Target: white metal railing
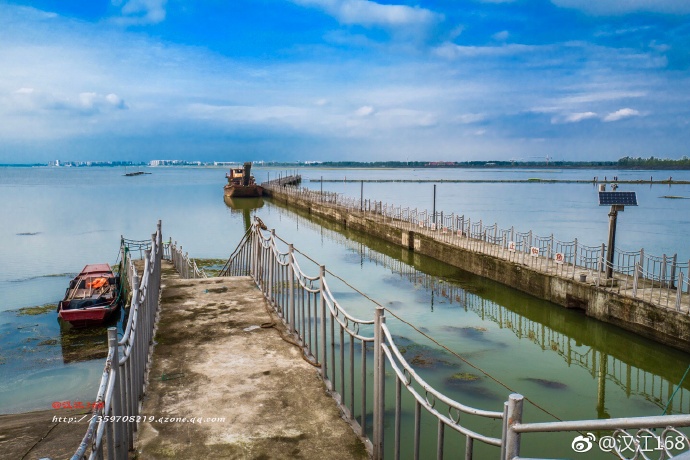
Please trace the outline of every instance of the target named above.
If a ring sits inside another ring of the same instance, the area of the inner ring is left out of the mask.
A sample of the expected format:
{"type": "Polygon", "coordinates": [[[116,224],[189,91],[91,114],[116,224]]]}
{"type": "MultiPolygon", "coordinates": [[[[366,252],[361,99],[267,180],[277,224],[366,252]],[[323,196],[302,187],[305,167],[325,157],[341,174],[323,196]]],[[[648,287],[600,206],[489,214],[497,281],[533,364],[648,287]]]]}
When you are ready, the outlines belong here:
{"type": "Polygon", "coordinates": [[[206,278],[208,277],[204,270],[198,267],[195,260],[190,258],[189,257],[188,253],[182,251],[182,245],[178,247],[177,242],[170,242],[169,245],[170,259],[181,277],[187,279],[206,278]]]}
{"type": "MultiPolygon", "coordinates": [[[[249,234],[245,236],[226,266],[225,274],[236,273],[232,263],[238,263],[253,279],[275,311],[280,316],[311,362],[319,366],[321,377],[347,419],[360,436],[367,436],[367,412],[370,408],[373,415],[372,437],[367,443],[375,460],[384,458],[386,440],[384,419],[386,387],[395,386],[393,458],[400,458],[402,439],[413,439],[414,458],[420,458],[422,409],[436,419],[436,458],[444,459],[444,441],[447,428],[465,437],[465,459],[475,458],[474,443],[479,442],[500,448],[500,459],[519,459],[521,438],[524,433],[558,431],[595,430],[611,432],[613,436],[628,436],[634,440],[630,458],[640,458],[645,449],[639,438],[655,427],[666,427],[657,440],[673,439],[677,444],[663,448],[670,454],[690,450],[690,440],[676,428],[690,426],[690,415],[571,421],[550,423],[522,423],[524,396],[512,393],[499,411],[491,411],[474,408],[448,397],[424,380],[405,358],[386,323],[385,308],[376,303],[374,320],[364,320],[354,317],[341,307],[328,286],[326,274],[334,275],[320,264],[318,275],[310,276],[304,273],[296,258],[297,249],[277,236],[274,229],[269,232],[261,231],[260,220],[256,219],[249,234]],[[401,404],[403,389],[414,399],[414,427],[411,433],[401,433],[401,404]],[[499,425],[493,429],[502,433],[500,438],[479,432],[468,425],[468,416],[486,419],[499,425]],[[366,379],[370,370],[367,355],[369,350],[373,351],[373,381],[366,379]],[[355,381],[355,368],[359,368],[359,386],[355,381]],[[624,430],[640,429],[633,435],[624,430]],[[393,372],[387,373],[388,365],[393,372]]],[[[362,294],[362,298],[374,302],[362,294]]]]}
{"type": "MultiPolygon", "coordinates": [[[[285,194],[313,203],[323,203],[344,208],[343,211],[362,213],[368,217],[410,231],[421,233],[452,245],[527,265],[532,268],[572,279],[588,279],[598,286],[611,284],[606,278],[606,245],[587,246],[576,239],[568,242],[556,239],[553,235],[539,236],[531,231],[519,232],[514,227],[502,229],[495,224],[487,225],[481,220],[475,221],[463,215],[414,209],[362,198],[358,199],[331,192],[323,192],[286,185],[278,187],[271,183],[263,184],[267,190],[285,194]]],[[[615,249],[613,266],[613,283],[633,292],[633,296],[666,308],[672,308],[690,314],[690,307],[680,308],[690,297],[688,275],[690,271],[690,261],[680,263],[676,254],[672,256],[656,256],[648,254],[642,249],[632,252],[615,249]]]]}
{"type": "Polygon", "coordinates": [[[159,220],[156,233],[152,235],[149,248],[143,249],[144,263],[143,271],[140,277],[130,258],[125,260],[127,273],[131,273],[130,283],[132,294],[126,328],[122,337],[118,341],[117,328],[113,327],[108,329],[108,352],[92,415],[85,436],[71,460],[92,459],[127,459],[130,451],[134,449],[134,434],[137,430],[142,397],[145,392],[152,348],[154,331],[158,315],[161,278],[161,262],[163,258],[163,247],[161,231],[161,222],[159,220]]]}

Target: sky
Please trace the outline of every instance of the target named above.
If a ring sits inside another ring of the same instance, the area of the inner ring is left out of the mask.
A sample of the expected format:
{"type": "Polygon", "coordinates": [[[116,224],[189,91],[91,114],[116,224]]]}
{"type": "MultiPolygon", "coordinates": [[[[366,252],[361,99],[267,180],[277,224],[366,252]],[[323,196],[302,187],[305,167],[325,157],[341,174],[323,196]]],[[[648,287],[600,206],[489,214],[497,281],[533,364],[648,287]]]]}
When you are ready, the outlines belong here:
{"type": "Polygon", "coordinates": [[[376,160],[465,161],[488,160],[541,161],[615,160],[624,156],[674,158],[688,155],[690,142],[690,0],[231,0],[0,0],[0,163],[76,161],[179,159],[194,161],[372,161],[376,160]]]}

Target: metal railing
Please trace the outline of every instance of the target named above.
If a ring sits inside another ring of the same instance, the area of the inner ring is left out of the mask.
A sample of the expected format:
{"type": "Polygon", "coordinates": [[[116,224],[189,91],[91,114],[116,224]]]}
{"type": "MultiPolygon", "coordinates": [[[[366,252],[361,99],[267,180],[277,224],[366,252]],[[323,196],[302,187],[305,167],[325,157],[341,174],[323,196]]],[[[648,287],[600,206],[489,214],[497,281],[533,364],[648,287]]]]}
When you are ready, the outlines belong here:
{"type": "Polygon", "coordinates": [[[343,208],[348,213],[362,213],[370,219],[392,225],[407,231],[413,231],[449,244],[529,266],[534,269],[570,279],[588,280],[599,286],[615,286],[624,294],[643,299],[656,305],[690,314],[690,288],[688,281],[690,262],[678,262],[677,254],[658,256],[647,254],[644,249],[632,252],[614,249],[613,281],[606,279],[606,245],[587,246],[577,239],[570,241],[560,241],[552,235],[540,236],[531,231],[519,232],[514,227],[502,229],[496,224],[487,225],[481,220],[475,221],[463,215],[414,209],[362,198],[358,199],[331,192],[322,192],[291,186],[276,187],[273,183],[263,183],[265,189],[315,203],[322,203],[343,208]]]}
{"type": "Polygon", "coordinates": [[[422,378],[405,358],[386,323],[385,308],[362,294],[363,298],[376,304],[374,320],[364,320],[354,317],[341,307],[328,286],[326,274],[334,276],[321,264],[317,275],[309,276],[302,271],[296,255],[306,256],[276,235],[275,231],[262,232],[258,218],[226,264],[225,274],[240,272],[251,275],[268,301],[301,346],[306,357],[320,368],[321,377],[345,416],[360,436],[367,437],[367,410],[372,410],[372,435],[367,444],[375,459],[384,459],[385,445],[386,389],[392,385],[395,389],[393,428],[393,458],[399,459],[404,439],[412,439],[414,459],[420,457],[422,409],[436,421],[436,457],[442,459],[445,455],[444,448],[447,428],[465,437],[465,459],[475,458],[475,441],[500,448],[500,459],[519,459],[521,438],[524,433],[559,431],[595,430],[610,432],[615,436],[627,435],[626,429],[639,428],[637,434],[628,436],[639,441],[634,446],[634,458],[639,458],[645,447],[638,439],[655,427],[666,427],[660,440],[682,438],[683,449],[665,446],[667,453],[690,450],[689,438],[676,428],[690,426],[690,415],[573,421],[550,423],[522,423],[524,397],[518,394],[511,394],[500,411],[489,411],[468,406],[445,395],[422,378]],[[414,425],[411,433],[403,433],[401,405],[403,394],[414,399],[414,425]],[[502,433],[500,438],[475,430],[467,419],[471,417],[485,419],[494,425],[487,431],[502,433]],[[367,354],[373,350],[373,369],[368,367],[367,354]],[[360,369],[359,386],[356,381],[356,368],[360,369]],[[371,370],[374,379],[366,379],[371,370]],[[387,365],[392,371],[392,377],[387,371],[387,365]]]}
{"type": "Polygon", "coordinates": [[[312,363],[319,366],[322,379],[342,410],[345,417],[359,435],[366,436],[367,426],[367,412],[372,400],[371,388],[367,384],[368,353],[371,349],[374,341],[373,330],[373,320],[361,320],[347,313],[337,302],[327,284],[325,267],[319,266],[319,275],[309,276],[301,268],[292,245],[280,240],[273,231],[264,236],[258,218],[253,227],[252,238],[245,244],[251,248],[250,274],[302,348],[305,355],[312,363]],[[359,369],[360,380],[356,382],[355,366],[359,369]],[[279,242],[286,246],[286,251],[280,251],[279,242]]]}
{"type": "Polygon", "coordinates": [[[177,247],[177,242],[170,242],[169,244],[170,259],[181,277],[187,279],[206,278],[208,277],[204,270],[198,267],[195,260],[189,257],[188,253],[182,251],[182,246],[177,247]]]}
{"type": "Polygon", "coordinates": [[[92,459],[127,459],[130,451],[134,450],[134,435],[137,430],[137,421],[146,387],[152,349],[154,331],[158,314],[161,279],[161,262],[163,258],[163,246],[161,232],[161,224],[159,220],[156,233],[152,235],[149,248],[143,250],[144,262],[143,272],[140,278],[132,261],[128,260],[127,272],[131,274],[132,299],[128,315],[126,328],[122,337],[118,340],[117,327],[108,328],[108,352],[92,415],[85,436],[71,460],[92,459]]]}

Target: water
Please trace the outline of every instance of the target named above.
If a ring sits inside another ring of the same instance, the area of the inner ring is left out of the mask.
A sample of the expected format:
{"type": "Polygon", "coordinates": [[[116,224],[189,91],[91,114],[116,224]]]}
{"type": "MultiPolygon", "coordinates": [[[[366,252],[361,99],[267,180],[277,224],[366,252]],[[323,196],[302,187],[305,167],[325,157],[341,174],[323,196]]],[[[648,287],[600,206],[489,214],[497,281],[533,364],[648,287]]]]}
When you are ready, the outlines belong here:
{"type": "MultiPolygon", "coordinates": [[[[92,401],[103,367],[104,333],[80,334],[59,325],[53,309],[38,315],[22,315],[18,308],[54,303],[61,298],[70,278],[87,263],[116,262],[120,235],[135,239],[149,238],[158,219],[162,219],[164,239],[174,238],[195,258],[225,258],[243,235],[250,212],[255,212],[282,237],[384,305],[505,384],[563,419],[659,415],[690,361],[690,356],[545,302],[396,247],[333,226],[314,223],[303,214],[284,209],[264,199],[255,202],[256,211],[228,208],[222,197],[224,168],[150,168],[151,175],[124,177],[124,170],[113,168],[0,168],[0,204],[5,221],[0,231],[0,414],[49,408],[57,401],[92,401]]],[[[437,209],[535,232],[565,240],[576,237],[587,244],[598,245],[606,236],[609,209],[597,207],[596,188],[587,184],[465,184],[439,184],[437,209]]],[[[690,196],[690,186],[622,186],[638,191],[640,207],[627,209],[619,219],[619,246],[629,250],[643,248],[649,253],[679,253],[680,261],[689,258],[685,237],[690,200],[665,200],[660,195],[690,196]]],[[[444,170],[306,170],[306,185],[317,190],[321,185],[308,178],[384,179],[389,178],[587,178],[617,175],[621,178],[649,178],[649,172],[444,170]]],[[[455,368],[424,367],[419,372],[432,383],[467,404],[499,411],[509,391],[457,359],[455,368]],[[478,381],[460,382],[452,377],[459,372],[479,375],[478,381]]],[[[364,183],[366,198],[431,209],[432,184],[364,183]]],[[[417,332],[391,317],[388,322],[394,332],[434,356],[453,361],[417,332]]],[[[362,317],[372,317],[372,306],[335,281],[330,283],[347,309],[362,317]]],[[[671,407],[674,413],[690,411],[690,386],[687,381],[671,407]]],[[[323,188],[359,197],[360,183],[325,183],[323,188]]],[[[551,447],[570,457],[572,434],[550,438],[551,447]]],[[[528,420],[554,420],[529,403],[525,406],[528,420]]],[[[279,170],[257,169],[257,180],[277,176],[279,170]]],[[[689,173],[673,171],[674,179],[690,179],[689,173]]],[[[304,265],[311,274],[317,273],[316,266],[304,265]]],[[[537,448],[526,441],[526,449],[537,448]]]]}

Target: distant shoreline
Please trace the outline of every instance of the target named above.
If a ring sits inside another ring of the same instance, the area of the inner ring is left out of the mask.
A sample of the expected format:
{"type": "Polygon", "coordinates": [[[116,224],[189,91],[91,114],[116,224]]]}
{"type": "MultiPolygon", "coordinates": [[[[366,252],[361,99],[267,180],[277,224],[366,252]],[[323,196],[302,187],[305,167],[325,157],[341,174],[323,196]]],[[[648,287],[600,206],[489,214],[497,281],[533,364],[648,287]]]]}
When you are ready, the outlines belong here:
{"type": "MultiPolygon", "coordinates": [[[[557,183],[576,184],[647,184],[670,185],[681,185],[690,184],[690,180],[620,180],[616,181],[612,180],[592,180],[550,179],[530,178],[528,179],[323,179],[323,182],[348,182],[357,183],[361,182],[372,183],[518,183],[553,184],[557,183]]],[[[321,179],[310,179],[310,182],[321,182],[321,179]]]]}
{"type": "MultiPolygon", "coordinates": [[[[600,162],[526,162],[512,163],[508,161],[490,162],[471,161],[467,162],[401,162],[396,161],[384,162],[321,162],[317,163],[283,162],[254,162],[253,167],[264,169],[279,169],[283,168],[300,170],[321,169],[329,170],[346,169],[379,170],[405,170],[448,169],[511,171],[538,170],[550,171],[578,170],[649,171],[685,171],[690,170],[690,163],[686,160],[662,160],[642,164],[622,161],[600,162]]],[[[0,168],[78,168],[125,168],[129,167],[144,168],[226,168],[242,162],[223,162],[223,164],[214,164],[214,162],[186,162],[182,161],[176,164],[151,165],[145,162],[64,162],[58,166],[45,163],[19,164],[0,164],[0,168]]]]}

